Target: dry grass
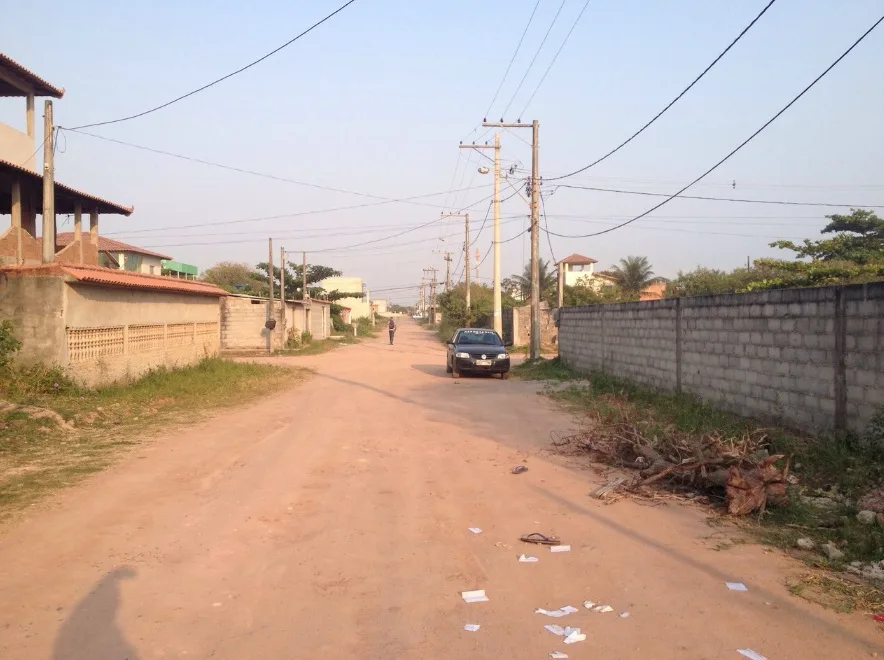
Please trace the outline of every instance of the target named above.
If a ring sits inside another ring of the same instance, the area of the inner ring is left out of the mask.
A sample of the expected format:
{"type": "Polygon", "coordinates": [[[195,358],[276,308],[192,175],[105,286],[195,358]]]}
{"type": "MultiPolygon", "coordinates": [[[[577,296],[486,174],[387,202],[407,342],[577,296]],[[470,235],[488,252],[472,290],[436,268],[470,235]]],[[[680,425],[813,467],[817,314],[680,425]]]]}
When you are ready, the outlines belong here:
{"type": "Polygon", "coordinates": [[[792,594],[822,606],[839,612],[850,613],[854,611],[876,613],[884,612],[884,590],[848,576],[844,577],[819,570],[813,570],[786,579],[786,586],[792,594]]]}

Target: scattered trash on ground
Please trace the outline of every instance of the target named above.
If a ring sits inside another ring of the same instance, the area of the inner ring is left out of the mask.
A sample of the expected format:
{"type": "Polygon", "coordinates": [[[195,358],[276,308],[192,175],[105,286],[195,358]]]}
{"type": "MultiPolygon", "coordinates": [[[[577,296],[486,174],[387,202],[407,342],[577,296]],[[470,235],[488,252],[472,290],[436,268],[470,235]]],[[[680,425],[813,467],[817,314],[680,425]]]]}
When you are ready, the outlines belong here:
{"type": "Polygon", "coordinates": [[[732,591],[749,591],[745,584],[738,582],[725,582],[727,588],[732,591]]]}
{"type": "Polygon", "coordinates": [[[528,471],[528,467],[527,467],[523,465],[519,465],[513,468],[512,467],[511,473],[514,474],[520,474],[528,471]]]}
{"type": "Polygon", "coordinates": [[[465,624],[464,626],[464,630],[470,632],[475,632],[479,630],[480,628],[480,624],[465,624]]]}
{"type": "MultiPolygon", "coordinates": [[[[740,516],[765,509],[768,503],[779,505],[789,502],[786,487],[789,475],[789,459],[784,455],[770,455],[766,449],[767,437],[762,431],[747,432],[739,437],[725,437],[713,433],[697,438],[696,434],[670,429],[661,436],[647,437],[642,428],[629,422],[626,414],[617,415],[612,413],[609,419],[598,419],[589,429],[567,436],[551,433],[553,446],[561,453],[572,455],[587,454],[606,464],[639,472],[633,479],[617,477],[593,491],[591,496],[601,499],[611,499],[623,494],[652,497],[662,485],[724,494],[729,514],[740,516]]],[[[609,396],[611,407],[616,409],[625,405],[623,397],[609,396]]]]}
{"type": "Polygon", "coordinates": [[[473,591],[466,591],[461,594],[464,601],[468,603],[481,602],[485,602],[489,600],[484,590],[475,590],[473,591]]]}
{"type": "Polygon", "coordinates": [[[614,612],[613,608],[609,605],[598,605],[594,607],[593,606],[592,611],[599,613],[605,613],[614,612]]]}
{"type": "Polygon", "coordinates": [[[560,626],[553,624],[549,624],[544,626],[545,629],[552,633],[556,635],[562,636],[565,634],[565,630],[560,626]]]}
{"type": "Polygon", "coordinates": [[[630,613],[627,611],[619,614],[619,617],[622,618],[628,618],[630,617],[630,613]]]}
{"type": "Polygon", "coordinates": [[[558,651],[554,651],[549,654],[550,658],[554,659],[555,660],[567,660],[569,656],[566,654],[558,651]]]}
{"type": "Polygon", "coordinates": [[[584,608],[589,609],[593,608],[596,604],[593,601],[587,600],[583,603],[584,608]]]}
{"type": "Polygon", "coordinates": [[[737,649],[738,653],[751,660],[767,660],[766,657],[750,649],[737,649]]]}
{"type": "Polygon", "coordinates": [[[536,609],[535,613],[543,614],[547,616],[554,617],[558,618],[578,611],[578,609],[569,605],[560,608],[556,610],[548,610],[541,608],[536,609]]]}
{"type": "Polygon", "coordinates": [[[502,542],[496,542],[494,546],[507,549],[512,549],[513,546],[510,545],[502,542]]]}
{"type": "Polygon", "coordinates": [[[563,641],[564,644],[570,644],[586,640],[586,634],[581,633],[579,628],[572,629],[566,629],[566,635],[563,641]]]}
{"type": "Polygon", "coordinates": [[[480,534],[482,533],[482,529],[477,527],[471,527],[467,529],[474,534],[480,534]]]}
{"type": "Polygon", "coordinates": [[[550,552],[556,553],[561,552],[570,552],[572,546],[568,545],[555,545],[550,547],[550,552]]]}
{"type": "Polygon", "coordinates": [[[527,556],[523,554],[519,557],[519,562],[522,563],[535,563],[539,561],[538,557],[532,556],[527,556]]]}
{"type": "Polygon", "coordinates": [[[536,532],[535,533],[525,534],[520,537],[521,542],[555,546],[560,545],[561,542],[559,538],[552,536],[546,536],[540,533],[536,532]]]}
{"type": "Polygon", "coordinates": [[[877,622],[879,622],[884,623],[884,614],[876,614],[878,615],[873,615],[873,619],[877,622]]]}

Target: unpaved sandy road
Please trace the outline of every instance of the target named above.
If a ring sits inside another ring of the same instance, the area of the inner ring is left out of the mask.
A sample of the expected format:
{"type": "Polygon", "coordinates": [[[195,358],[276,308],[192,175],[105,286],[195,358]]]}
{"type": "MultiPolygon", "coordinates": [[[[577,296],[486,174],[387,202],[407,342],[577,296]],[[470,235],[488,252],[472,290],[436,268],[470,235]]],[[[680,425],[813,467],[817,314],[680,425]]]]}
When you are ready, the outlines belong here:
{"type": "Polygon", "coordinates": [[[608,507],[586,497],[595,477],[543,452],[551,428],[567,429],[572,422],[525,383],[471,378],[456,384],[444,374],[443,350],[423,330],[403,322],[394,348],[379,340],[296,362],[316,367],[318,374],[305,384],[255,405],[149,442],[115,466],[7,528],[0,537],[0,659],[109,660],[167,658],[276,659],[325,658],[391,659],[544,658],[556,648],[573,658],[648,659],[738,659],[736,648],[751,648],[774,660],[821,658],[866,658],[882,651],[883,637],[868,618],[833,614],[791,596],[782,584],[785,573],[798,567],[776,553],[745,545],[718,553],[702,512],[677,506],[651,508],[624,501],[608,507]],[[538,547],[539,564],[518,564],[519,534],[539,530],[559,534],[573,549],[557,555],[538,547]],[[631,617],[581,612],[556,621],[532,612],[539,607],[579,606],[585,598],[608,603],[631,617]],[[581,627],[589,639],[567,647],[542,627],[550,622],[581,627]],[[458,592],[485,588],[491,602],[465,605],[458,592]],[[745,581],[749,593],[728,592],[725,580],[745,581]],[[508,470],[527,457],[530,472],[513,477],[508,470]],[[465,623],[482,624],[478,633],[463,632],[465,623]]]}

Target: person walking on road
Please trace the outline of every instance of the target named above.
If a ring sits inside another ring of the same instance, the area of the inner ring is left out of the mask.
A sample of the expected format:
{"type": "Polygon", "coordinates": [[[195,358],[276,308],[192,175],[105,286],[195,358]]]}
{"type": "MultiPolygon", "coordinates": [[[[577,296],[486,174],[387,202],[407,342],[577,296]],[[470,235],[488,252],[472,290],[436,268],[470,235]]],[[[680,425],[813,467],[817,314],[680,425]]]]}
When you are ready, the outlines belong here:
{"type": "Polygon", "coordinates": [[[393,345],[394,341],[394,337],[397,327],[396,323],[394,318],[390,318],[388,325],[390,345],[393,345]]]}

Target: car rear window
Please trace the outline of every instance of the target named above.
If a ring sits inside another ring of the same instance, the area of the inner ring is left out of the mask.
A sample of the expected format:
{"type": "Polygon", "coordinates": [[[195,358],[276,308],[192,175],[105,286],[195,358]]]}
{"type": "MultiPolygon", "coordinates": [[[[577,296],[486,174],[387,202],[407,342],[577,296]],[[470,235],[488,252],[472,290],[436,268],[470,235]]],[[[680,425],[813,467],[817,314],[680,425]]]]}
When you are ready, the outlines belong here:
{"type": "Polygon", "coordinates": [[[464,330],[459,333],[454,343],[465,345],[479,345],[502,346],[502,343],[497,334],[492,331],[472,330],[464,330]]]}

